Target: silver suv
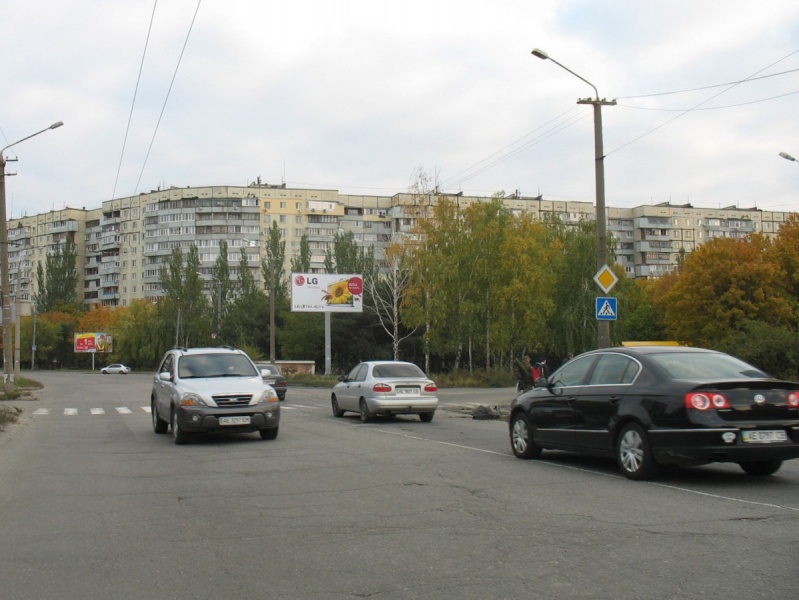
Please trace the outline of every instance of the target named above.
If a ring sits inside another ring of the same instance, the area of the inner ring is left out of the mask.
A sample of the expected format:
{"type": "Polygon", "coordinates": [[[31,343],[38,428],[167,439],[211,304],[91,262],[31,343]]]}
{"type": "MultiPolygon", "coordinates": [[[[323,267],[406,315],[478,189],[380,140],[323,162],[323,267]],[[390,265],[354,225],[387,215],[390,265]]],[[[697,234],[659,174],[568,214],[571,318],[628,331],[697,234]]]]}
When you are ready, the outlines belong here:
{"type": "Polygon", "coordinates": [[[154,378],[151,400],[151,413],[154,432],[158,434],[165,434],[171,426],[173,440],[177,444],[187,443],[192,433],[215,432],[248,432],[259,431],[262,438],[270,440],[277,438],[280,415],[280,409],[277,392],[264,381],[264,373],[259,371],[245,352],[229,347],[212,348],[177,348],[167,351],[154,378]]]}

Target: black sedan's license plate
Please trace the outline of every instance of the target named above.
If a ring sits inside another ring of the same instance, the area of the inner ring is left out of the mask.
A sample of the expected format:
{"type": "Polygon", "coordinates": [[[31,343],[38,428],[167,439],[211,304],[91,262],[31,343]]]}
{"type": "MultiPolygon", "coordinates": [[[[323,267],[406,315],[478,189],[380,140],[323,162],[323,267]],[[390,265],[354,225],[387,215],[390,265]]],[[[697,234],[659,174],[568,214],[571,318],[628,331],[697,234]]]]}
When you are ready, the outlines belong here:
{"type": "Polygon", "coordinates": [[[753,431],[743,431],[742,436],[743,442],[746,443],[762,444],[787,442],[788,438],[786,432],[782,430],[757,430],[753,431]]]}

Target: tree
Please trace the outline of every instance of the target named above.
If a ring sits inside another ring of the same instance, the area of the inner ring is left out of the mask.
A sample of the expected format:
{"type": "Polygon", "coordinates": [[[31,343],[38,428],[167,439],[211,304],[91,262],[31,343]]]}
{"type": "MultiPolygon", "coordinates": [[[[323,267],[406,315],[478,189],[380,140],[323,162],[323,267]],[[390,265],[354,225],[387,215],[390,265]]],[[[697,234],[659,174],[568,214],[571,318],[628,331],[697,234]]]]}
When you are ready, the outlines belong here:
{"type": "Polygon", "coordinates": [[[293,273],[309,273],[311,266],[311,256],[310,245],[306,234],[303,234],[300,241],[300,246],[299,253],[291,258],[291,268],[293,273]]]}
{"type": "Polygon", "coordinates": [[[365,290],[371,301],[369,305],[370,309],[377,317],[382,327],[392,341],[392,352],[394,361],[400,359],[400,342],[414,334],[416,328],[402,332],[402,315],[401,311],[406,299],[410,278],[410,270],[403,262],[403,249],[397,245],[392,245],[386,252],[386,261],[388,265],[388,273],[370,278],[369,283],[365,290]]]}
{"type": "Polygon", "coordinates": [[[137,299],[120,311],[114,348],[114,354],[120,357],[121,361],[137,369],[148,367],[155,368],[166,350],[172,346],[171,329],[167,327],[153,324],[165,324],[164,314],[166,302],[153,303],[143,299],[137,299]]]}
{"type": "Polygon", "coordinates": [[[161,280],[166,298],[166,307],[165,312],[169,321],[174,316],[175,328],[175,340],[177,345],[189,346],[192,340],[199,344],[207,342],[210,338],[210,329],[209,304],[203,292],[203,284],[199,271],[200,267],[199,254],[196,246],[192,245],[186,255],[185,265],[181,248],[173,248],[168,264],[161,268],[161,280]]]}
{"type": "Polygon", "coordinates": [[[77,251],[75,243],[68,237],[63,245],[57,244],[54,251],[46,256],[44,269],[41,262],[37,264],[36,278],[37,282],[37,291],[33,296],[36,312],[40,314],[61,307],[73,304],[77,301],[77,289],[78,275],[76,267],[77,251]]]}
{"type": "Polygon", "coordinates": [[[785,273],[780,265],[769,259],[769,240],[760,233],[744,239],[715,238],[707,242],[687,256],[682,270],[666,294],[659,299],[667,331],[672,339],[693,345],[715,348],[730,336],[742,330],[746,322],[755,321],[777,327],[792,326],[794,317],[791,301],[784,294],[785,273]]]}
{"type": "Polygon", "coordinates": [[[222,330],[222,323],[226,313],[229,300],[232,293],[232,288],[228,258],[228,245],[226,241],[222,240],[219,247],[220,251],[212,269],[212,302],[215,306],[215,325],[214,330],[218,335],[222,330]]]}
{"type": "Polygon", "coordinates": [[[266,256],[261,265],[265,288],[269,297],[269,316],[270,330],[269,335],[270,361],[274,362],[276,358],[275,340],[276,336],[276,305],[278,301],[286,296],[286,284],[284,271],[285,253],[285,242],[282,238],[277,222],[273,221],[269,231],[269,235],[266,245],[266,256]]]}

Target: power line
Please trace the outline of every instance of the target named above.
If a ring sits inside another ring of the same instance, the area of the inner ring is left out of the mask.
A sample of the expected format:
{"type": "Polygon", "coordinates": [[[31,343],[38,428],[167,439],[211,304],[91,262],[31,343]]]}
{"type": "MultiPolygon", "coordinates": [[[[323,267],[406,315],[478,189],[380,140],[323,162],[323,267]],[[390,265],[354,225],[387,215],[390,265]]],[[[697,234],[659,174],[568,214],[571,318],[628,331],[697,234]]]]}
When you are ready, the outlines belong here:
{"type": "Polygon", "coordinates": [[[713,95],[689,109],[684,110],[681,113],[624,144],[605,154],[606,157],[638,141],[644,137],[682,117],[690,112],[692,112],[713,99],[748,81],[762,72],[783,61],[799,51],[799,50],[790,53],[784,57],[756,72],[751,76],[743,80],[731,84],[725,89],[713,95]]]}
{"type": "Polygon", "coordinates": [[[133,195],[137,192],[142,177],[162,118],[178,72],[194,24],[201,4],[202,0],[198,0],[198,2],[180,54],[159,116],[141,171],[133,195]]]}
{"type": "Polygon", "coordinates": [[[158,0],[155,0],[154,3],[145,43],[142,55],[136,84],[132,101],[127,125],[124,138],[117,171],[111,198],[114,198],[125,150],[128,137],[134,109],[144,64],[145,59],[153,24],[158,0]]]}
{"type": "Polygon", "coordinates": [[[799,71],[799,69],[792,69],[790,70],[758,77],[751,77],[743,80],[688,89],[648,94],[625,96],[616,96],[615,99],[633,99],[654,97],[678,94],[705,90],[719,87],[723,87],[756,81],[759,80],[774,77],[799,71]]]}
{"type": "Polygon", "coordinates": [[[773,100],[785,97],[799,93],[799,91],[795,91],[762,99],[745,102],[729,105],[703,108],[687,109],[669,109],[663,108],[641,107],[623,104],[617,104],[620,106],[636,110],[643,110],[667,112],[684,112],[689,110],[704,111],[716,110],[739,107],[773,100]]]}
{"type": "Polygon", "coordinates": [[[480,167],[492,157],[515,145],[521,140],[531,135],[543,127],[556,121],[575,109],[575,107],[542,125],[516,141],[465,170],[460,173],[473,172],[460,178],[456,175],[442,182],[442,188],[454,188],[501,163],[519,154],[570,127],[587,116],[590,111],[583,111],[579,114],[575,115],[540,134],[540,135],[519,147],[480,167]]]}

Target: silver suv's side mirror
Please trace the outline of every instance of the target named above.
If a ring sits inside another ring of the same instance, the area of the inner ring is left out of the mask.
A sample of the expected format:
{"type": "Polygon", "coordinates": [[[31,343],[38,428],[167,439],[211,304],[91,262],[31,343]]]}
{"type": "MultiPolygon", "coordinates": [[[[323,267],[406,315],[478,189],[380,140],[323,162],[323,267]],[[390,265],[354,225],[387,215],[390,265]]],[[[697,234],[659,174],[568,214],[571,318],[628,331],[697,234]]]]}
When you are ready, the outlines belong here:
{"type": "Polygon", "coordinates": [[[167,372],[161,372],[158,374],[158,378],[162,381],[172,381],[172,378],[171,373],[167,372]]]}

